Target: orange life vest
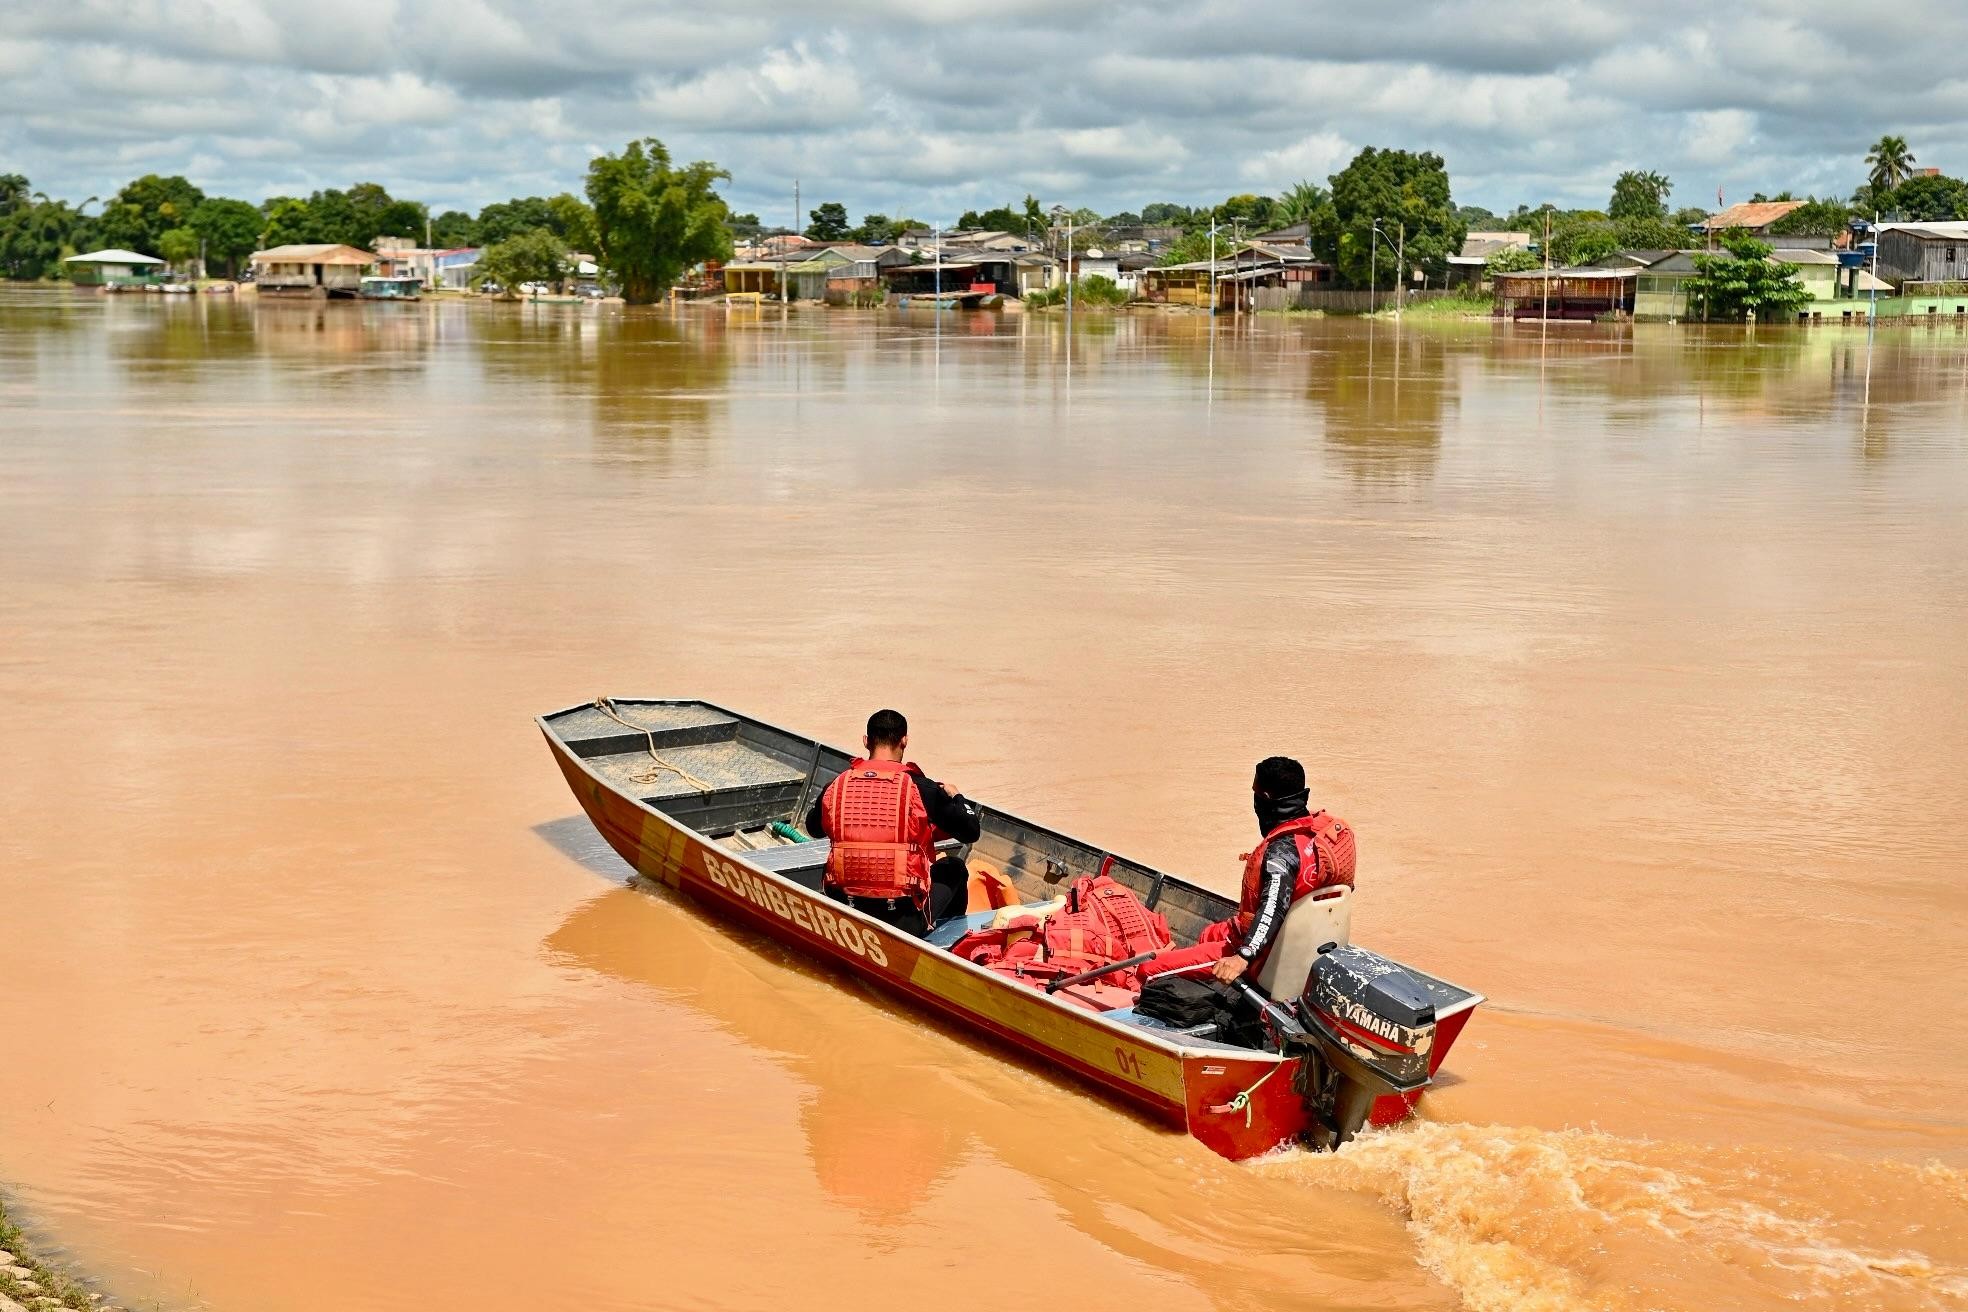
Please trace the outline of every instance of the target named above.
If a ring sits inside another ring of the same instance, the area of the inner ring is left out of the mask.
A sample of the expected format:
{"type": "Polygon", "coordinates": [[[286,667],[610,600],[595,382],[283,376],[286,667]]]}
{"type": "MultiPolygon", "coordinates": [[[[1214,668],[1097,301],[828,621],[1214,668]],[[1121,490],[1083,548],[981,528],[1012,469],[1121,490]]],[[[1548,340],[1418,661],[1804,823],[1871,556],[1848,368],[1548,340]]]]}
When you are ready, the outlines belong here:
{"type": "Polygon", "coordinates": [[[911,776],[915,766],[883,760],[856,760],[827,787],[822,798],[822,814],[831,844],[826,870],[827,883],[854,897],[898,899],[904,897],[920,905],[927,899],[936,835],[911,776]]]}
{"type": "Polygon", "coordinates": [[[1245,855],[1245,866],[1239,908],[1233,920],[1239,937],[1248,935],[1254,923],[1262,890],[1264,857],[1272,841],[1288,835],[1296,844],[1299,857],[1298,879],[1291,893],[1294,902],[1314,890],[1334,884],[1354,885],[1356,862],[1356,839],[1349,825],[1324,811],[1286,821],[1270,831],[1256,850],[1245,855]]]}

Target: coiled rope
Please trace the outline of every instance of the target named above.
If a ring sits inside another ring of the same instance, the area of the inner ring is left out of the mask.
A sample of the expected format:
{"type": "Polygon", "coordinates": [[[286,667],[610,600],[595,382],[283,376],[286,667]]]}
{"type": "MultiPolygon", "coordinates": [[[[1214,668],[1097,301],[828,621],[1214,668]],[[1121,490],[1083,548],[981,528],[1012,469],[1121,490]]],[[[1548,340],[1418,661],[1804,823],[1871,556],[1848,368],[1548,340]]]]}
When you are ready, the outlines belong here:
{"type": "Polygon", "coordinates": [[[665,772],[675,774],[702,794],[714,791],[714,786],[698,778],[682,768],[664,759],[656,750],[654,732],[650,727],[636,724],[624,718],[616,709],[612,699],[598,696],[593,703],[594,708],[624,727],[645,734],[648,754],[654,764],[629,774],[630,781],[639,784],[654,784],[665,772]]]}

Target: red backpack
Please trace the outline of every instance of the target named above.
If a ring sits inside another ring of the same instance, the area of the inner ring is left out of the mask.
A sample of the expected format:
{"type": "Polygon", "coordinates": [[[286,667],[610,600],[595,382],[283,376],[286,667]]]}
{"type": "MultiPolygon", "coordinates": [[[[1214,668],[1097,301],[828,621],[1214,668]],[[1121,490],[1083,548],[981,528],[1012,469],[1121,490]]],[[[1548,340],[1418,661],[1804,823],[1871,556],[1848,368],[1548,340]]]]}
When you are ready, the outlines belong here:
{"type": "MultiPolygon", "coordinates": [[[[1173,940],[1164,917],[1148,909],[1131,890],[1104,874],[1078,878],[1068,889],[1066,906],[1045,920],[1041,932],[1005,946],[1005,939],[1032,927],[1032,918],[1022,916],[1002,930],[980,930],[966,936],[951,948],[956,954],[985,965],[1043,965],[1048,976],[1070,975],[1170,945],[1173,940]]],[[[1130,969],[1105,976],[1105,983],[1131,988],[1136,978],[1130,969]]]]}

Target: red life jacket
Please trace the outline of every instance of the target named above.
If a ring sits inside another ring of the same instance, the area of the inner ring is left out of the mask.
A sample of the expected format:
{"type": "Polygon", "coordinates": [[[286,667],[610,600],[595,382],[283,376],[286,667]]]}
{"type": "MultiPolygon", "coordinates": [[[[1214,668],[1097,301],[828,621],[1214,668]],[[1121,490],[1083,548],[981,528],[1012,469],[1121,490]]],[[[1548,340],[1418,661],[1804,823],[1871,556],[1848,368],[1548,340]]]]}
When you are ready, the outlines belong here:
{"type": "Polygon", "coordinates": [[[1319,888],[1335,884],[1354,885],[1356,862],[1356,839],[1349,825],[1324,811],[1286,821],[1269,832],[1257,849],[1246,855],[1239,909],[1233,919],[1238,937],[1247,936],[1255,920],[1262,889],[1264,856],[1272,841],[1289,835],[1297,845],[1299,860],[1298,878],[1291,895],[1293,902],[1319,888]]]}
{"type": "Polygon", "coordinates": [[[879,760],[856,760],[827,787],[822,798],[822,812],[831,846],[826,869],[827,883],[854,897],[897,899],[906,898],[920,905],[927,899],[936,835],[911,776],[917,769],[905,763],[879,760]]]}

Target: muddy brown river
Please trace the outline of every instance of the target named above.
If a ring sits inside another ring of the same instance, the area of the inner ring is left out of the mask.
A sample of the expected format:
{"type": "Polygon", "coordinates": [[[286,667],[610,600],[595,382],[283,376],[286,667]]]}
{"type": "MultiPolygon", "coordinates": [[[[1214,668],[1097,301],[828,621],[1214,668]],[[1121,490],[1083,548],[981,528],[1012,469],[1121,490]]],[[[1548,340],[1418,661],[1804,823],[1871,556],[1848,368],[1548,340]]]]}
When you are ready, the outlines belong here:
{"type": "Polygon", "coordinates": [[[1566,1309],[1961,1308],[1968,1288],[1968,329],[1863,332],[1317,321],[1003,317],[477,305],[302,305],[27,291],[0,300],[0,1181],[42,1234],[124,1299],[232,1311],[1014,1307],[1566,1309]],[[1229,890],[1251,839],[1250,763],[1289,751],[1361,837],[1356,938],[1489,995],[1416,1123],[1323,1158],[1295,1152],[1240,1167],[623,879],[567,794],[530,717],[603,694],[702,697],[844,743],[880,704],[911,715],[914,756],[969,794],[1229,890]]]}

